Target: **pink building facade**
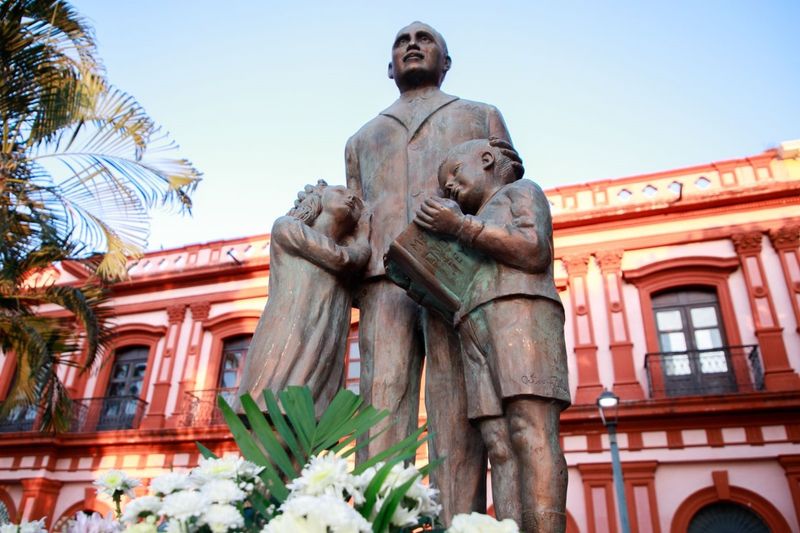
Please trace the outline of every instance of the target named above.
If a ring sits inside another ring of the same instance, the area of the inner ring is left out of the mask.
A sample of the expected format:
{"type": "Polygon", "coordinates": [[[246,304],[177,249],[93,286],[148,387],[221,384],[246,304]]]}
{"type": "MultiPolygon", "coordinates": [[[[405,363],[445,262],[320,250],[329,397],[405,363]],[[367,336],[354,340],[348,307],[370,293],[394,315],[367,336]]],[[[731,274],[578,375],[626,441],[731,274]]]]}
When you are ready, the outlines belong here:
{"type": "MultiPolygon", "coordinates": [[[[618,430],[628,509],[633,532],[683,532],[708,520],[740,519],[774,531],[800,531],[800,147],[796,140],[754,156],[644,175],[562,187],[547,191],[554,217],[557,283],[567,314],[566,332],[573,406],[563,414],[561,439],[569,467],[569,530],[592,533],[619,531],[607,436],[594,402],[605,387],[621,397],[618,430]]],[[[107,468],[122,468],[145,481],[167,470],[189,468],[198,462],[197,440],[221,454],[236,448],[213,406],[214,396],[235,388],[246,348],[267,298],[269,238],[268,234],[150,253],[130,267],[130,280],[114,286],[112,302],[117,316],[113,355],[106,364],[82,375],[70,368],[63,376],[73,398],[78,399],[71,432],[54,435],[32,431],[36,410],[15,410],[0,422],[0,520],[45,517],[54,526],[80,510],[110,511],[110,502],[96,496],[90,482],[107,468]]],[[[348,350],[347,387],[358,389],[357,311],[348,350]]],[[[15,376],[15,359],[0,354],[0,398],[4,398],[15,376]]],[[[76,265],[63,265],[45,274],[61,283],[78,283],[84,274],[76,265]]]]}

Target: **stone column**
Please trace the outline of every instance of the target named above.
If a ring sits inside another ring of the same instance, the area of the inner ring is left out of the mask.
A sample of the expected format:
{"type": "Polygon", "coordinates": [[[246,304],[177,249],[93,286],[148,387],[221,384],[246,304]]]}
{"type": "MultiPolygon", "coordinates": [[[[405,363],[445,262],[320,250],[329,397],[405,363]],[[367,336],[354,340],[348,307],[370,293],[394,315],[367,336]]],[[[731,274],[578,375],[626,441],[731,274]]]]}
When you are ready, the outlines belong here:
{"type": "Polygon", "coordinates": [[[574,342],[577,366],[578,383],[574,400],[574,404],[594,404],[598,396],[603,389],[599,379],[597,356],[597,351],[591,317],[588,291],[586,280],[590,254],[565,256],[561,259],[567,272],[573,319],[574,342]]]}
{"type": "Polygon", "coordinates": [[[769,238],[780,259],[785,280],[791,301],[796,323],[796,331],[800,332],[800,254],[799,250],[800,244],[800,225],[787,225],[780,228],[769,231],[769,238]]]}
{"type": "Polygon", "coordinates": [[[18,512],[18,516],[23,520],[29,521],[44,518],[46,519],[46,527],[49,528],[53,525],[53,513],[59,494],[62,482],[43,478],[29,478],[20,480],[23,488],[23,493],[18,512]]]}
{"type": "Polygon", "coordinates": [[[800,524],[800,455],[786,455],[784,456],[778,456],[778,461],[784,469],[790,489],[795,513],[800,524]]]}
{"type": "Polygon", "coordinates": [[[178,392],[176,412],[169,426],[176,426],[180,415],[185,411],[185,393],[196,389],[196,378],[202,346],[203,336],[203,323],[208,317],[211,305],[209,301],[192,302],[189,306],[191,317],[191,325],[189,341],[189,346],[183,367],[178,392]]]}
{"type": "Polygon", "coordinates": [[[148,429],[161,428],[165,426],[165,414],[175,359],[175,354],[180,332],[186,313],[187,306],[183,304],[167,306],[168,320],[169,324],[163,351],[160,358],[156,357],[154,365],[154,375],[156,380],[154,386],[153,393],[147,414],[142,423],[142,428],[148,429]]]}
{"type": "Polygon", "coordinates": [[[636,400],[644,398],[643,389],[637,379],[633,358],[633,345],[630,338],[629,329],[622,290],[621,261],[623,254],[623,250],[610,250],[594,254],[602,273],[607,314],[607,321],[614,375],[614,391],[622,400],[636,400]]]}
{"type": "Polygon", "coordinates": [[[577,467],[583,484],[586,513],[587,527],[588,533],[617,533],[618,529],[617,525],[618,521],[613,486],[613,480],[612,467],[610,463],[592,463],[590,464],[578,464],[577,467]]]}
{"type": "Polygon", "coordinates": [[[800,386],[800,378],[790,367],[780,325],[761,258],[763,234],[759,231],[753,231],[734,234],[732,239],[741,264],[746,283],[754,324],[763,363],[765,390],[797,390],[800,386]]]}

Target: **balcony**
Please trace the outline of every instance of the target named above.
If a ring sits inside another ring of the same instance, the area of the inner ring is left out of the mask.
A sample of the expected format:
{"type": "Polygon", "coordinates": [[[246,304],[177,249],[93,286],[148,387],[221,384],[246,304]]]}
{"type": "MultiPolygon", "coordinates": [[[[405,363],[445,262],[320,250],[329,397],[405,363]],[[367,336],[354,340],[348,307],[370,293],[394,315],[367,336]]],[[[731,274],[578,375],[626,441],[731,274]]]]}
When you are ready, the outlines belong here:
{"type": "Polygon", "coordinates": [[[657,398],[704,395],[728,394],[763,390],[763,371],[757,345],[744,345],[740,346],[723,346],[711,349],[676,352],[662,352],[645,354],[645,363],[651,398],[657,398]]]}
{"type": "Polygon", "coordinates": [[[4,416],[0,417],[0,433],[26,431],[31,431],[35,426],[37,420],[38,410],[35,406],[17,406],[12,408],[4,416]]]}
{"type": "MultiPolygon", "coordinates": [[[[129,396],[106,397],[79,399],[73,401],[73,411],[68,432],[73,433],[81,433],[127,429],[137,429],[145,410],[147,403],[137,397],[129,396]]],[[[0,433],[5,432],[35,431],[39,424],[39,409],[35,406],[20,406],[11,409],[9,413],[0,420],[0,433]]]]}
{"type": "Polygon", "coordinates": [[[221,425],[225,423],[222,414],[217,406],[217,397],[220,393],[230,404],[232,402],[238,389],[236,388],[221,388],[214,389],[190,391],[186,392],[183,403],[182,415],[179,419],[179,427],[202,427],[214,425],[221,425]]]}
{"type": "Polygon", "coordinates": [[[147,403],[139,398],[132,396],[119,396],[117,397],[104,397],[75,400],[73,418],[70,428],[70,432],[78,433],[127,429],[137,429],[144,413],[147,403]]]}

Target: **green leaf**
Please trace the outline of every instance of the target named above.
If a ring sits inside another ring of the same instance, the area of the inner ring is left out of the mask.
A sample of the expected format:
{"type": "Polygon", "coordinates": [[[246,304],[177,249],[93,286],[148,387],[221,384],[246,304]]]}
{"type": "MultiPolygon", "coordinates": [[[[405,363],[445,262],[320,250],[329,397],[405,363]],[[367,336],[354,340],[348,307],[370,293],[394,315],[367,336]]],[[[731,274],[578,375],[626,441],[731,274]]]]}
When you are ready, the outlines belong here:
{"type": "Polygon", "coordinates": [[[292,386],[280,393],[281,404],[294,430],[303,449],[307,455],[311,455],[313,450],[311,441],[316,425],[316,420],[312,396],[309,387],[300,387],[292,386]]]}
{"type": "MultiPolygon", "coordinates": [[[[373,423],[369,423],[371,420],[365,420],[364,430],[355,432],[350,436],[342,440],[338,445],[333,448],[334,453],[337,453],[356,440],[370,429],[377,425],[378,422],[384,418],[384,416],[380,416],[373,423]]],[[[355,453],[360,449],[366,447],[384,433],[390,429],[390,426],[387,426],[364,439],[356,445],[342,452],[342,457],[347,457],[355,453]]],[[[381,415],[388,414],[388,410],[377,414],[381,415]]]]}
{"type": "Polygon", "coordinates": [[[368,468],[378,463],[396,455],[409,456],[414,457],[416,453],[416,449],[430,438],[430,434],[418,441],[417,439],[424,433],[426,429],[425,424],[410,435],[398,443],[368,459],[368,460],[356,466],[353,473],[357,475],[362,473],[368,468]]]}
{"type": "Polygon", "coordinates": [[[248,500],[256,511],[262,516],[267,517],[269,514],[267,510],[269,505],[269,501],[261,493],[254,489],[248,496],[248,500]]]}
{"type": "Polygon", "coordinates": [[[291,480],[298,476],[299,474],[286,452],[276,438],[272,429],[256,403],[249,394],[244,394],[240,399],[253,433],[258,439],[268,454],[272,462],[277,465],[286,477],[291,480]]]}
{"type": "Polygon", "coordinates": [[[281,502],[285,500],[289,493],[270,461],[258,446],[255,440],[238,416],[228,404],[222,395],[218,395],[218,405],[239,448],[245,458],[258,465],[264,467],[260,475],[272,495],[281,502]]]}
{"type": "Polygon", "coordinates": [[[307,462],[308,456],[301,450],[296,437],[286,420],[282,412],[272,391],[268,389],[264,389],[263,394],[268,414],[271,420],[279,434],[289,448],[299,465],[303,465],[307,462]]]}
{"type": "Polygon", "coordinates": [[[198,442],[195,443],[201,454],[204,458],[209,459],[214,459],[218,458],[213,452],[202,444],[198,442]]]}
{"type": "Polygon", "coordinates": [[[406,482],[392,490],[387,498],[383,503],[373,524],[373,533],[381,533],[387,531],[391,523],[391,518],[410,488],[416,481],[420,475],[415,475],[406,482]]]}
{"type": "Polygon", "coordinates": [[[363,402],[359,397],[350,391],[342,389],[335,396],[328,407],[322,415],[317,425],[312,439],[313,453],[317,454],[331,447],[350,432],[354,416],[363,402]]]}
{"type": "Polygon", "coordinates": [[[373,509],[377,501],[378,494],[383,484],[394,466],[405,459],[402,457],[397,457],[388,462],[378,469],[370,482],[367,486],[364,492],[365,503],[358,509],[363,517],[369,520],[373,509]]]}

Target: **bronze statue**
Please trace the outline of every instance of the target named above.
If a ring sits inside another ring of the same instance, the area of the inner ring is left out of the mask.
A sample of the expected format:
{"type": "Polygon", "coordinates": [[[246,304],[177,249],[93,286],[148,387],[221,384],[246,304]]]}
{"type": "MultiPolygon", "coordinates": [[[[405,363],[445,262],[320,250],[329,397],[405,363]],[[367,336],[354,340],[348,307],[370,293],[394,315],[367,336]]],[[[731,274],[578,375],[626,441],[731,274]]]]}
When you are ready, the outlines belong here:
{"type": "Polygon", "coordinates": [[[442,518],[448,525],[453,514],[485,509],[485,477],[486,453],[478,429],[467,419],[467,402],[459,341],[451,323],[423,309],[386,278],[382,259],[390,244],[413,219],[423,200],[438,192],[437,168],[451,148],[466,141],[493,136],[511,142],[501,114],[495,107],[445,94],[439,89],[451,64],[444,39],[436,30],[420,22],[415,22],[399,31],[393,43],[388,73],[400,91],[400,97],[349,139],[346,148],[347,186],[358,192],[373,215],[370,243],[372,253],[358,297],[360,309],[361,394],[376,407],[390,410],[394,424],[362,451],[360,458],[377,453],[406,436],[417,425],[419,393],[423,353],[426,357],[426,402],[428,418],[434,436],[429,450],[431,456],[444,458],[443,464],[433,471],[432,481],[441,490],[442,518]]]}
{"type": "Polygon", "coordinates": [[[522,531],[549,532],[566,530],[567,466],[558,441],[560,412],[570,404],[564,335],[564,311],[554,283],[552,224],[549,205],[542,190],[531,181],[522,179],[524,171],[520,157],[508,142],[494,138],[464,142],[451,150],[439,169],[439,184],[446,198],[429,197],[421,204],[414,222],[426,230],[456,238],[462,246],[486,256],[485,265],[473,278],[455,321],[463,353],[469,417],[479,425],[492,465],[492,487],[497,518],[512,518],[522,525],[522,531]]]}
{"type": "Polygon", "coordinates": [[[370,257],[369,236],[369,214],[364,210],[362,201],[355,193],[342,186],[329,186],[321,179],[316,186],[307,186],[288,215],[277,219],[272,227],[270,253],[269,297],[250,345],[237,397],[249,392],[260,406],[265,409],[262,391],[267,388],[277,393],[292,385],[306,385],[312,390],[317,416],[325,409],[344,382],[344,359],[352,305],[349,281],[360,273],[370,257]]]}

